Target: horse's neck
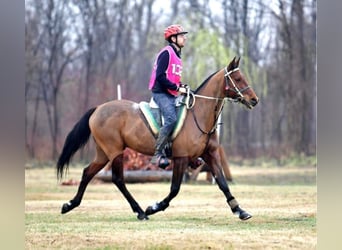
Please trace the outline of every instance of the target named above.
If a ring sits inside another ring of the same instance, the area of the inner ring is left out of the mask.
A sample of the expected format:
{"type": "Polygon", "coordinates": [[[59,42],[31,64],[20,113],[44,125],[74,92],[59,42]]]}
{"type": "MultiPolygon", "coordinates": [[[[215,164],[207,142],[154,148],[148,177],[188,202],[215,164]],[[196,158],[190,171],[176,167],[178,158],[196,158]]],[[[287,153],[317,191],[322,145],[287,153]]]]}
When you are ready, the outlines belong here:
{"type": "MultiPolygon", "coordinates": [[[[212,83],[208,82],[204,89],[195,94],[211,98],[209,99],[201,97],[196,98],[196,103],[194,108],[195,110],[195,115],[199,123],[203,130],[208,132],[212,129],[215,124],[215,121],[218,117],[224,102],[223,98],[224,98],[222,91],[220,91],[221,86],[216,79],[211,79],[212,83]],[[216,88],[212,87],[216,85],[216,88]]],[[[224,88],[222,85],[222,89],[224,88]]]]}
{"type": "Polygon", "coordinates": [[[196,116],[207,123],[208,123],[208,127],[212,125],[214,121],[212,120],[218,117],[218,116],[224,101],[223,99],[216,99],[218,100],[210,99],[206,99],[202,98],[196,100],[195,110],[196,110],[200,111],[196,113],[196,116]]]}

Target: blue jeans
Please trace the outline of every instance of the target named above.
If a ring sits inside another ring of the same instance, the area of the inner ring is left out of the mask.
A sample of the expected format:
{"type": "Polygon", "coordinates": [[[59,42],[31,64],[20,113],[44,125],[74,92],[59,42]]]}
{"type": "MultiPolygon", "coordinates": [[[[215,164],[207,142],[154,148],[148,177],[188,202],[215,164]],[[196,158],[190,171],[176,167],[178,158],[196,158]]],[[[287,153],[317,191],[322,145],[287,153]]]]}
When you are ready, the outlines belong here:
{"type": "Polygon", "coordinates": [[[170,135],[173,131],[177,122],[177,116],[176,107],[175,103],[176,97],[168,94],[162,93],[153,93],[152,91],[152,97],[159,107],[162,114],[164,118],[164,125],[161,127],[159,135],[164,136],[170,136],[170,135]]]}

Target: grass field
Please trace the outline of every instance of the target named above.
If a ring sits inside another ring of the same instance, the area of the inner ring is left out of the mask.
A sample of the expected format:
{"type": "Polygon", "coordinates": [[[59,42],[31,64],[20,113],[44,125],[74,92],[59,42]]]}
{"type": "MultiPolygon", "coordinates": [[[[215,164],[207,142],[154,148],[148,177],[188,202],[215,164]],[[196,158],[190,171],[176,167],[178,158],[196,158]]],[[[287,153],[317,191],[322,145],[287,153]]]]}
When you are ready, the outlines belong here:
{"type": "MultiPolygon", "coordinates": [[[[316,215],[317,210],[316,169],[312,167],[262,168],[250,168],[230,167],[236,183],[230,185],[231,191],[243,208],[254,216],[248,221],[241,221],[231,213],[224,196],[217,186],[205,182],[204,173],[200,174],[198,183],[183,183],[180,192],[165,211],[152,215],[148,221],[137,220],[128,203],[114,185],[110,184],[93,183],[89,185],[81,205],[65,215],[60,214],[61,205],[71,199],[76,192],[78,186],[62,186],[56,181],[55,170],[51,168],[33,168],[25,170],[25,249],[166,249],[315,249],[317,244],[316,215]]],[[[146,184],[126,184],[129,190],[139,203],[143,209],[166,196],[170,187],[170,183],[150,183],[146,184]]],[[[80,180],[82,168],[71,166],[67,179],[80,180]]]]}

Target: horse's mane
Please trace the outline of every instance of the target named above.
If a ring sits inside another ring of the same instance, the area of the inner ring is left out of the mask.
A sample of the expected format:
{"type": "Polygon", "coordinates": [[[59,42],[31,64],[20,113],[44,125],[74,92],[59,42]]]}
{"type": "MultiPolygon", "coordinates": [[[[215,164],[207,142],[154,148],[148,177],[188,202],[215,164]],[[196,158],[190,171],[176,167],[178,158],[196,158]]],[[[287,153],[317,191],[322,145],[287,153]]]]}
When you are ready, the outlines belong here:
{"type": "MultiPolygon", "coordinates": [[[[228,68],[227,70],[230,71],[238,67],[240,59],[240,57],[236,62],[236,57],[234,57],[232,61],[229,63],[228,68]]],[[[211,78],[211,77],[215,75],[219,70],[213,73],[208,77],[204,81],[194,92],[196,93],[202,89],[211,78]]]]}
{"type": "Polygon", "coordinates": [[[218,71],[217,71],[213,73],[205,79],[201,85],[193,92],[196,93],[204,87],[206,83],[210,80],[212,76],[216,74],[218,71]]]}

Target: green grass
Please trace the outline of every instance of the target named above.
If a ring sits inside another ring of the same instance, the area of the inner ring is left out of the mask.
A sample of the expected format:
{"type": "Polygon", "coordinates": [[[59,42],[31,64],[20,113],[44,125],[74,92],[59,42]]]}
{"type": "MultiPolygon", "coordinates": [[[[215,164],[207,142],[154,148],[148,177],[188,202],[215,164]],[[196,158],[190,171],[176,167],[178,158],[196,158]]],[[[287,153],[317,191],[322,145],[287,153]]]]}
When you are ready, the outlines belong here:
{"type": "MultiPolygon", "coordinates": [[[[231,168],[236,183],[230,186],[231,191],[243,208],[254,216],[248,221],[242,221],[232,214],[222,193],[217,186],[205,182],[201,176],[199,182],[191,184],[183,184],[180,192],[165,211],[152,215],[148,221],[139,221],[117,188],[111,184],[89,184],[81,205],[65,215],[60,214],[61,205],[72,198],[76,192],[78,186],[61,186],[56,180],[54,169],[46,168],[26,170],[25,195],[25,249],[111,249],[300,249],[315,249],[317,244],[316,217],[317,192],[315,182],[315,168],[300,169],[296,168],[280,169],[276,168],[267,170],[251,168],[231,168]]],[[[146,184],[126,184],[129,190],[139,203],[143,209],[166,196],[170,188],[170,183],[150,183],[146,184]]],[[[72,168],[67,179],[79,180],[82,168],[72,168]]]]}

